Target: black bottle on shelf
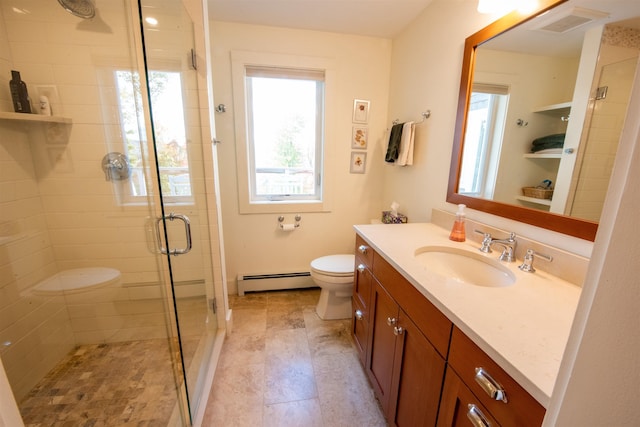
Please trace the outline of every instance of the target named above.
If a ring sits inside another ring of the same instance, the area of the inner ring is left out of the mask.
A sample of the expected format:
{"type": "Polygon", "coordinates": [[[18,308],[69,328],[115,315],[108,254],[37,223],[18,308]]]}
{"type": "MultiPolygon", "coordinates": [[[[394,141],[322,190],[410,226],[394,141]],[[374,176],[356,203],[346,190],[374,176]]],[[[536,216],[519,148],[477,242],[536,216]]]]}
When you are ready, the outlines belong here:
{"type": "Polygon", "coordinates": [[[12,99],[14,107],[14,111],[20,113],[31,113],[31,109],[30,100],[28,94],[26,83],[21,80],[19,71],[12,70],[12,80],[9,82],[12,99]]]}

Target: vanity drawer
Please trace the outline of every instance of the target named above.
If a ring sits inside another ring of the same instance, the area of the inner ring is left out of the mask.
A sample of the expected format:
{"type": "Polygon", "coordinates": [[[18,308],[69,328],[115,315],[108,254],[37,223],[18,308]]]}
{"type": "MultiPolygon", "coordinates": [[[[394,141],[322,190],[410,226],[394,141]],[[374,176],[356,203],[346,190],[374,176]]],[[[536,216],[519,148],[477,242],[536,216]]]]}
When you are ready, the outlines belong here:
{"type": "Polygon", "coordinates": [[[409,282],[392,266],[376,252],[373,252],[373,275],[414,322],[418,328],[432,344],[442,357],[446,360],[452,326],[452,322],[409,282]]]}
{"type": "Polygon", "coordinates": [[[371,268],[373,260],[373,256],[374,250],[360,236],[356,234],[355,254],[356,262],[356,266],[360,263],[364,264],[367,268],[371,268]]]}
{"type": "Polygon", "coordinates": [[[449,364],[478,399],[490,412],[502,426],[539,427],[542,423],[546,409],[541,405],[460,330],[454,327],[452,335],[449,359],[449,364]],[[492,398],[486,388],[491,387],[487,380],[497,383],[499,388],[503,389],[506,396],[506,402],[492,398]],[[479,383],[485,383],[484,387],[479,383]],[[478,371],[481,367],[482,371],[478,371]]]}
{"type": "Polygon", "coordinates": [[[462,381],[451,367],[447,367],[437,422],[437,427],[446,427],[463,426],[467,427],[476,426],[481,426],[500,427],[500,424],[493,418],[488,410],[480,402],[477,398],[462,381]]]}

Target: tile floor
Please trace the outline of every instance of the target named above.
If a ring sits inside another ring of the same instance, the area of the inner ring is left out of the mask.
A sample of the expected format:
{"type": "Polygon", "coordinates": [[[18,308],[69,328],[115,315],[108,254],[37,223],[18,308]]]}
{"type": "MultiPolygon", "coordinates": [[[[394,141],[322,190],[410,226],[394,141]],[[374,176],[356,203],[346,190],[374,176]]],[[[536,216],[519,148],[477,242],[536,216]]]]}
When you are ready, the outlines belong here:
{"type": "Polygon", "coordinates": [[[353,426],[387,426],[358,359],[350,333],[350,320],[323,321],[314,313],[319,294],[319,289],[250,293],[243,297],[229,296],[234,318],[234,331],[224,345],[203,421],[203,427],[226,426],[240,427],[247,426],[324,426],[328,427],[353,426]]]}

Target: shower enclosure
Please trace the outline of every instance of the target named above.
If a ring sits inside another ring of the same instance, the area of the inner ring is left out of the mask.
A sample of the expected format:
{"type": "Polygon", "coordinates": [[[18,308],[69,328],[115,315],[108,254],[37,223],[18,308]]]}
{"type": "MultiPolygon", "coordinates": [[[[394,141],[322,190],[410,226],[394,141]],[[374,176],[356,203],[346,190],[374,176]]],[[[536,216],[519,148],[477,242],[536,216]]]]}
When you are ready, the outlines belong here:
{"type": "Polygon", "coordinates": [[[202,3],[177,0],[0,0],[0,91],[0,359],[25,424],[63,425],[190,425],[204,407],[214,349],[219,347],[223,317],[216,310],[216,293],[222,294],[222,270],[208,100],[206,64],[203,58],[206,36],[202,3]],[[50,105],[52,115],[15,113],[8,84],[13,69],[20,72],[37,114],[41,100],[50,105]]]}

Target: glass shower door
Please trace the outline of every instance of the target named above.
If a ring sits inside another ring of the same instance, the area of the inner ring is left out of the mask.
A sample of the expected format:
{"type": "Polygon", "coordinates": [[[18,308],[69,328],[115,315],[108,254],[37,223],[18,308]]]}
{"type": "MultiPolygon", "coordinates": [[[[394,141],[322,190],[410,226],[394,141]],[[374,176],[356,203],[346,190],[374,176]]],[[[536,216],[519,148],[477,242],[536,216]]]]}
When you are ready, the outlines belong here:
{"type": "Polygon", "coordinates": [[[199,93],[199,77],[195,57],[193,20],[181,1],[141,0],[140,5],[142,19],[147,82],[158,174],[161,191],[163,216],[158,219],[156,241],[160,251],[168,257],[181,358],[183,367],[190,414],[193,420],[199,407],[205,404],[201,399],[217,329],[213,270],[213,254],[205,185],[205,150],[212,147],[203,139],[199,93]]]}

